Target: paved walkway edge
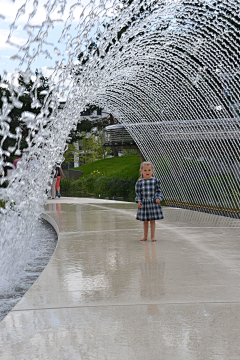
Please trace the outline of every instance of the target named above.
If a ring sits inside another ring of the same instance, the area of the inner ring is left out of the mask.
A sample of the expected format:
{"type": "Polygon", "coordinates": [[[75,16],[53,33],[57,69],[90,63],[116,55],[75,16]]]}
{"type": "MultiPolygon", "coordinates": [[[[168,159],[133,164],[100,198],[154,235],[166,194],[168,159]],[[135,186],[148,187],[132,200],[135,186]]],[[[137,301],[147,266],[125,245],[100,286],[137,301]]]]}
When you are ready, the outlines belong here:
{"type": "MultiPolygon", "coordinates": [[[[59,228],[57,224],[53,218],[49,215],[45,213],[43,213],[39,216],[42,218],[52,225],[52,226],[55,230],[59,238],[59,228]]],[[[46,268],[48,265],[47,263],[47,265],[46,268]]],[[[56,246],[57,248],[57,245],[56,246]]]]}

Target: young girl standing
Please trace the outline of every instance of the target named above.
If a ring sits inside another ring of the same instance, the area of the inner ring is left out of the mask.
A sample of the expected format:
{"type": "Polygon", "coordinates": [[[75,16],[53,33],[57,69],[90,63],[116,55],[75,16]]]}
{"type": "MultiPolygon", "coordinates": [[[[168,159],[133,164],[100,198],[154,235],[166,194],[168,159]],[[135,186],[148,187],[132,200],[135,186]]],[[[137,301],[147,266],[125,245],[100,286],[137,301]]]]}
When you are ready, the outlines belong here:
{"type": "Polygon", "coordinates": [[[144,237],[139,241],[146,241],[148,237],[148,223],[150,220],[151,234],[151,241],[156,241],[155,236],[155,220],[163,219],[163,215],[160,203],[162,199],[162,194],[159,180],[153,177],[152,178],[153,170],[153,166],[151,162],[143,162],[140,167],[141,177],[137,182],[135,186],[136,195],[136,199],[135,199],[138,204],[138,209],[136,219],[145,222],[143,223],[144,231],[144,237]]]}

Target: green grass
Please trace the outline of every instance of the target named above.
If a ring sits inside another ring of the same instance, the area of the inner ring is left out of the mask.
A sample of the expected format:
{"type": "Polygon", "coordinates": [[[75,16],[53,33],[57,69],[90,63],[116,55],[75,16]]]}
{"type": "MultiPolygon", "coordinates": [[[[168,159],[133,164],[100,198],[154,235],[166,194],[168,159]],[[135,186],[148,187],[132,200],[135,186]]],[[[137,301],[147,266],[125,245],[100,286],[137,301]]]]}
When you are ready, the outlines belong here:
{"type": "Polygon", "coordinates": [[[208,170],[211,169],[212,165],[211,163],[207,162],[198,161],[189,159],[183,159],[183,170],[190,170],[194,171],[195,170],[204,169],[208,170]]]}
{"type": "Polygon", "coordinates": [[[128,179],[134,177],[138,177],[139,175],[140,161],[140,157],[136,155],[125,155],[127,156],[109,158],[92,162],[81,166],[77,168],[74,168],[74,170],[81,170],[83,173],[82,177],[89,177],[106,176],[110,178],[117,178],[128,179]]]}
{"type": "Polygon", "coordinates": [[[70,194],[72,193],[79,194],[75,196],[91,196],[115,198],[117,197],[129,201],[134,201],[135,195],[135,184],[140,175],[139,171],[141,158],[136,155],[124,155],[126,156],[109,158],[89,163],[74,169],[82,171],[83,175],[77,180],[69,180],[65,179],[61,180],[61,188],[66,196],[71,196],[70,194]]]}

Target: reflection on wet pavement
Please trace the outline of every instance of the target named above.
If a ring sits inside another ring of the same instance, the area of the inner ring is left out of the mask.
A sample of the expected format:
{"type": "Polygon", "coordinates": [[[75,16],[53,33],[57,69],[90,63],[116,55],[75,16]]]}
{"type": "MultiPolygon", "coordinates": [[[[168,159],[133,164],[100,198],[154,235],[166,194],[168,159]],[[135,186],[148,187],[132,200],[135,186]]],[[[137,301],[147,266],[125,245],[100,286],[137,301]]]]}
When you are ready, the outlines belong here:
{"type": "Polygon", "coordinates": [[[138,242],[139,237],[142,233],[142,223],[135,220],[136,205],[132,203],[124,203],[70,199],[50,202],[46,211],[57,222],[60,232],[58,244],[53,256],[47,267],[33,286],[0,325],[0,358],[6,360],[18,359],[22,360],[43,359],[104,359],[155,360],[236,359],[240,358],[238,339],[240,328],[240,291],[239,287],[240,273],[240,221],[212,215],[170,208],[164,209],[165,220],[157,222],[156,232],[157,242],[138,242]]]}

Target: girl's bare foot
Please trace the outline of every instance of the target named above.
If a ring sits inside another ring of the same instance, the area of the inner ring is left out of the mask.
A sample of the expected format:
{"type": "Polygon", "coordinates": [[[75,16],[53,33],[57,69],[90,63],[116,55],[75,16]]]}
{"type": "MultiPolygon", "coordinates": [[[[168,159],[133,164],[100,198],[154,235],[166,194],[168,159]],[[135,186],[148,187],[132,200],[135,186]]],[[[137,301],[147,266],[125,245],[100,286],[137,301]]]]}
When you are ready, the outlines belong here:
{"type": "Polygon", "coordinates": [[[153,242],[156,242],[156,239],[154,238],[150,240],[153,242]]]}
{"type": "Polygon", "coordinates": [[[147,241],[147,238],[143,237],[143,238],[138,241],[147,241]]]}

